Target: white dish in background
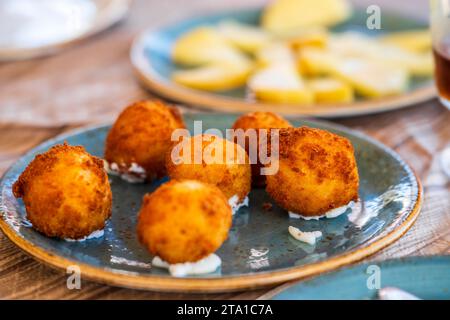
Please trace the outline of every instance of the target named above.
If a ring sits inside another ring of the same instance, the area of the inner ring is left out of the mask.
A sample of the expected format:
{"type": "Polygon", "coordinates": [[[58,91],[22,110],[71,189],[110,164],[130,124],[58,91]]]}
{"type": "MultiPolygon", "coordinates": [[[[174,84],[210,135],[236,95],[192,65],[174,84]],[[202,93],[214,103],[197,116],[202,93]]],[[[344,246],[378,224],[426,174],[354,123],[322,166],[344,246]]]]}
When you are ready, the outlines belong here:
{"type": "Polygon", "coordinates": [[[0,61],[18,60],[27,59],[50,54],[75,42],[106,29],[122,19],[129,9],[132,0],[3,0],[0,3],[0,61]]]}

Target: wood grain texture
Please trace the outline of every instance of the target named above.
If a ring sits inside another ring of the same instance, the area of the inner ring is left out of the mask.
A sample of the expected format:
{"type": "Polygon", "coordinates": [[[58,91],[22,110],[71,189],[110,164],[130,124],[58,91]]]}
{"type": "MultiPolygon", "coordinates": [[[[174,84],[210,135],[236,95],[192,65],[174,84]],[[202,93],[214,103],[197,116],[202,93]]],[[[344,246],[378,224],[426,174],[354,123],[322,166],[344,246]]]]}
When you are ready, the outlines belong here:
{"type": "MultiPolygon", "coordinates": [[[[137,99],[147,98],[151,95],[140,87],[133,74],[128,58],[128,52],[131,41],[138,31],[147,26],[156,26],[176,21],[195,14],[200,14],[238,5],[250,6],[264,2],[257,0],[241,2],[199,0],[183,1],[136,0],[129,19],[124,23],[56,56],[23,62],[0,64],[0,174],[25,151],[46,139],[77,126],[95,122],[112,121],[125,104],[137,99]]],[[[421,178],[425,189],[425,200],[422,212],[414,226],[400,240],[367,260],[373,261],[412,255],[450,254],[450,180],[444,174],[440,166],[439,153],[450,141],[450,113],[435,100],[411,108],[383,114],[344,119],[335,121],[351,128],[362,131],[396,150],[415,170],[421,178]]],[[[263,295],[268,289],[238,293],[203,295],[167,294],[112,287],[82,280],[82,290],[68,290],[66,286],[66,276],[28,257],[0,233],[0,299],[189,299],[254,299],[263,295]]],[[[407,11],[413,13],[427,7],[426,0],[413,0],[407,11]]],[[[368,1],[374,4],[386,5],[392,1],[368,1]]]]}

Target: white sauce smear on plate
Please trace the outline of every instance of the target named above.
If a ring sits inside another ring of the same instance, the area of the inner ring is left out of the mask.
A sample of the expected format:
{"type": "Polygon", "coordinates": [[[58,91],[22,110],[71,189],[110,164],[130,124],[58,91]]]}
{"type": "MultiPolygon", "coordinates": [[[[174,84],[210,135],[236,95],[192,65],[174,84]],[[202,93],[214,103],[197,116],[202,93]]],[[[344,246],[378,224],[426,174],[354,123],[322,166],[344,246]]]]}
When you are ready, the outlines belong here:
{"type": "Polygon", "coordinates": [[[330,218],[335,218],[345,213],[348,208],[353,208],[354,204],[354,201],[350,201],[347,205],[342,206],[331,210],[320,216],[304,216],[300,214],[289,211],[289,217],[292,218],[296,219],[313,220],[318,220],[321,218],[327,218],[332,219],[330,218]]]}
{"type": "Polygon", "coordinates": [[[105,167],[108,173],[114,175],[119,176],[124,180],[130,183],[140,183],[145,182],[146,178],[146,173],[145,169],[136,163],[133,162],[126,172],[121,172],[118,164],[113,162],[113,163],[108,164],[104,159],[105,165],[105,167]]]}
{"type": "Polygon", "coordinates": [[[232,213],[233,215],[242,207],[247,206],[248,208],[249,203],[249,199],[247,195],[241,203],[238,203],[239,199],[238,195],[233,195],[228,201],[228,202],[232,209],[232,213]]]}
{"type": "Polygon", "coordinates": [[[151,268],[151,264],[137,261],[131,260],[122,257],[118,257],[113,255],[110,258],[110,262],[116,264],[129,265],[127,266],[139,267],[149,269],[151,268]]]}
{"type": "Polygon", "coordinates": [[[192,275],[205,274],[213,272],[219,267],[220,267],[222,262],[219,256],[215,254],[211,254],[206,257],[196,262],[190,262],[174,264],[170,264],[164,261],[160,257],[156,256],[152,259],[152,266],[167,269],[172,276],[177,277],[183,277],[188,275],[192,275]]]}
{"type": "Polygon", "coordinates": [[[321,231],[316,231],[306,232],[302,231],[299,229],[289,225],[288,230],[291,236],[300,241],[311,245],[315,245],[317,239],[323,236],[321,231]]]}
{"type": "Polygon", "coordinates": [[[80,239],[76,239],[66,238],[63,240],[70,242],[82,242],[87,240],[99,238],[103,237],[104,233],[104,232],[103,228],[102,230],[97,230],[91,233],[91,234],[80,239]]]}

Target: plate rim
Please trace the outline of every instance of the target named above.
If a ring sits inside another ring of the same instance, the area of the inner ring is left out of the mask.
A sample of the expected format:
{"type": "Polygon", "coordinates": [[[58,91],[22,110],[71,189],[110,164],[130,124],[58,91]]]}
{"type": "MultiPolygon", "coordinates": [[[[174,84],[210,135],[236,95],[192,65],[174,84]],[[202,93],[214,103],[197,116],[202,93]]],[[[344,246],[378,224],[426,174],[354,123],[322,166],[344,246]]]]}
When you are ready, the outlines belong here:
{"type": "MultiPolygon", "coordinates": [[[[288,281],[297,280],[335,270],[346,265],[354,264],[384,248],[398,239],[409,230],[418,217],[423,201],[423,189],[420,179],[412,167],[393,150],[382,143],[362,133],[343,126],[326,121],[308,120],[312,123],[322,124],[365,140],[384,150],[409,169],[417,184],[417,199],[409,213],[404,216],[404,220],[386,235],[379,235],[366,245],[322,261],[275,271],[268,271],[243,275],[236,275],[213,278],[178,278],[167,276],[147,275],[137,274],[133,272],[122,271],[118,272],[109,268],[95,267],[88,264],[59,256],[28,241],[10,227],[3,217],[7,214],[6,208],[0,207],[0,228],[8,239],[33,258],[55,269],[66,271],[68,266],[77,265],[80,269],[83,278],[110,285],[163,292],[210,293],[229,292],[260,288],[283,283],[288,281]]],[[[90,125],[70,130],[42,142],[25,153],[7,169],[0,180],[1,188],[7,175],[17,162],[30,155],[38,148],[48,147],[58,141],[88,131],[97,130],[111,125],[110,121],[107,123],[90,125]]],[[[202,113],[187,113],[191,116],[198,116],[202,113]]],[[[213,115],[211,112],[203,115],[213,115]]]]}
{"type": "MultiPolygon", "coordinates": [[[[173,27],[175,23],[170,25],[144,29],[133,39],[130,50],[129,55],[133,70],[138,79],[145,87],[167,99],[208,110],[220,111],[225,113],[250,112],[265,110],[279,113],[286,116],[314,116],[328,118],[336,118],[354,116],[367,115],[401,109],[428,101],[436,97],[437,93],[432,76],[428,84],[405,93],[389,97],[369,99],[342,105],[337,104],[315,105],[309,106],[254,102],[246,101],[242,99],[223,96],[219,94],[186,87],[164,78],[155,70],[144,52],[146,38],[156,34],[166,28],[173,27]]],[[[194,19],[205,18],[227,14],[231,14],[236,11],[228,10],[185,19],[175,24],[181,24],[194,19]]],[[[241,11],[254,12],[261,9],[261,7],[253,7],[241,11]]],[[[418,19],[410,18],[412,20],[422,22],[418,19]]],[[[392,12],[400,16],[402,14],[392,12]]]]}
{"type": "Polygon", "coordinates": [[[403,257],[390,258],[385,260],[369,262],[365,262],[352,265],[350,268],[340,268],[320,275],[314,276],[308,279],[286,283],[279,286],[271,290],[257,298],[257,300],[272,300],[278,295],[286,290],[295,286],[301,286],[310,282],[318,281],[320,278],[330,276],[336,276],[341,273],[347,271],[351,269],[356,271],[360,269],[370,265],[375,264],[381,267],[387,267],[396,266],[403,263],[408,262],[419,262],[424,263],[428,261],[445,260],[450,262],[450,255],[440,254],[435,254],[431,255],[420,256],[416,255],[403,257]]]}

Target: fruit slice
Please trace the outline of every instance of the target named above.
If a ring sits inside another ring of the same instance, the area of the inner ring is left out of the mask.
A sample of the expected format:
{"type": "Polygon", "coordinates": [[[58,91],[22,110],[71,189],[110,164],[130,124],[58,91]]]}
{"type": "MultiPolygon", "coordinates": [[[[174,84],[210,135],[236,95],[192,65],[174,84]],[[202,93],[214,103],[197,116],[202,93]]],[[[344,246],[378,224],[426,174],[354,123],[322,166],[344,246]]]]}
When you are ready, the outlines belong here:
{"type": "Polygon", "coordinates": [[[301,51],[299,58],[299,63],[303,71],[310,75],[330,75],[343,80],[352,86],[357,93],[366,97],[380,97],[392,95],[404,92],[408,87],[409,74],[403,65],[395,65],[370,58],[353,55],[345,55],[318,49],[309,48],[301,51]]]}
{"type": "Polygon", "coordinates": [[[259,71],[252,75],[248,82],[248,86],[258,100],[275,103],[292,104],[312,104],[314,100],[313,94],[305,85],[303,81],[297,72],[294,65],[287,63],[275,63],[259,71]]]}
{"type": "Polygon", "coordinates": [[[349,83],[355,90],[359,94],[364,97],[375,98],[389,96],[402,93],[402,92],[406,91],[408,84],[408,73],[402,68],[389,66],[358,58],[347,58],[340,61],[335,67],[333,73],[338,77],[349,83]]]}
{"type": "Polygon", "coordinates": [[[221,35],[228,40],[232,44],[238,48],[248,53],[254,53],[260,49],[264,46],[270,41],[271,37],[263,30],[259,28],[249,25],[244,24],[230,20],[222,22],[218,25],[218,30],[221,35]]]}
{"type": "Polygon", "coordinates": [[[379,37],[380,41],[383,43],[396,46],[401,48],[407,50],[414,52],[421,53],[428,50],[431,50],[432,45],[432,41],[431,34],[429,30],[413,30],[409,31],[395,32],[379,37]]]}
{"type": "Polygon", "coordinates": [[[352,87],[348,84],[342,80],[330,77],[325,78],[310,79],[307,83],[307,85],[313,93],[315,98],[316,103],[330,104],[333,103],[348,103],[354,101],[354,95],[352,87]]]}
{"type": "Polygon", "coordinates": [[[352,11],[350,3],[346,0],[276,0],[266,7],[262,15],[262,27],[269,31],[278,34],[283,34],[290,33],[310,27],[324,27],[334,25],[344,21],[350,16],[352,11]]]}
{"type": "Polygon", "coordinates": [[[252,69],[250,64],[210,64],[208,65],[202,66],[191,69],[181,70],[175,71],[172,75],[172,80],[182,85],[197,89],[211,91],[224,91],[233,89],[244,86],[252,69]]]}
{"type": "Polygon", "coordinates": [[[303,48],[310,47],[325,48],[327,44],[328,36],[328,32],[323,28],[314,28],[316,29],[311,29],[292,36],[289,36],[287,40],[292,49],[299,50],[303,48]]]}
{"type": "Polygon", "coordinates": [[[416,76],[421,76],[423,77],[432,76],[434,72],[434,62],[433,57],[431,52],[418,54],[413,53],[406,55],[400,54],[398,55],[394,53],[392,56],[387,56],[391,60],[386,62],[391,64],[394,66],[403,66],[408,69],[411,75],[416,76]]]}
{"type": "Polygon", "coordinates": [[[172,51],[172,57],[174,62],[185,65],[200,65],[210,63],[228,63],[239,62],[247,60],[246,56],[233,47],[217,30],[209,27],[200,27],[181,36],[176,42],[172,51]]]}
{"type": "Polygon", "coordinates": [[[434,71],[434,67],[433,58],[431,52],[425,53],[416,53],[410,52],[391,46],[385,46],[380,49],[379,53],[383,52],[384,54],[380,58],[376,58],[374,54],[371,58],[381,63],[395,67],[402,67],[408,71],[412,76],[431,76],[434,71]]]}
{"type": "Polygon", "coordinates": [[[411,75],[418,76],[429,76],[433,74],[433,61],[431,53],[417,53],[405,50],[392,45],[384,44],[376,39],[368,37],[358,33],[350,32],[332,36],[329,40],[328,47],[331,52],[345,57],[355,57],[366,58],[377,62],[381,64],[389,65],[393,67],[401,67],[407,70],[411,75]]]}
{"type": "Polygon", "coordinates": [[[299,51],[297,65],[298,63],[298,69],[301,70],[303,74],[311,76],[315,76],[328,75],[332,73],[335,67],[339,62],[338,57],[325,50],[316,48],[305,48],[299,51]]]}
{"type": "Polygon", "coordinates": [[[280,64],[278,63],[287,64],[295,64],[295,58],[294,54],[288,44],[281,42],[273,42],[262,48],[256,53],[256,58],[257,64],[261,67],[265,67],[269,66],[273,64],[280,64]]]}

